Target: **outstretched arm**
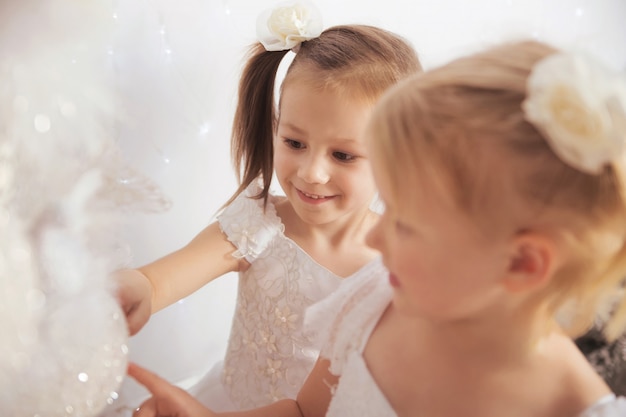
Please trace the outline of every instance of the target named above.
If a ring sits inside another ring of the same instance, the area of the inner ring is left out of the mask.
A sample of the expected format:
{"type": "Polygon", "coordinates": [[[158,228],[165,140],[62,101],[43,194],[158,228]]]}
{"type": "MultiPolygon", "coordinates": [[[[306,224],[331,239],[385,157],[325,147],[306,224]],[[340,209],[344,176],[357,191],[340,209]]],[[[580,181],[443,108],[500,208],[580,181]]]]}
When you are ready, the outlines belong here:
{"type": "Polygon", "coordinates": [[[219,224],[214,222],[198,234],[191,242],[182,248],[141,268],[121,270],[114,275],[118,285],[118,297],[126,315],[130,333],[135,334],[147,321],[151,314],[189,295],[214,279],[228,272],[243,270],[250,265],[244,260],[235,258],[231,255],[237,248],[229,241],[221,230],[219,224]]]}
{"type": "Polygon", "coordinates": [[[328,371],[328,361],[319,359],[313,370],[309,375],[296,400],[281,400],[265,407],[245,411],[221,413],[214,413],[184,390],[171,384],[153,373],[134,364],[129,365],[128,374],[145,387],[151,392],[152,397],[143,403],[133,415],[133,417],[161,417],[166,416],[189,417],[325,417],[331,397],[330,387],[336,384],[337,378],[328,371]]]}
{"type": "Polygon", "coordinates": [[[153,396],[144,402],[140,407],[135,410],[132,417],[156,417],[167,416],[190,417],[214,417],[216,415],[204,406],[184,390],[171,384],[157,375],[135,364],[131,363],[128,368],[128,375],[135,379],[139,383],[147,388],[153,396]]]}
{"type": "Polygon", "coordinates": [[[133,417],[164,417],[168,416],[187,417],[288,417],[302,417],[295,400],[283,400],[262,408],[240,412],[215,413],[206,407],[184,390],[171,384],[157,375],[135,364],[130,364],[127,373],[151,392],[152,397],[146,401],[133,413],[133,417]]]}

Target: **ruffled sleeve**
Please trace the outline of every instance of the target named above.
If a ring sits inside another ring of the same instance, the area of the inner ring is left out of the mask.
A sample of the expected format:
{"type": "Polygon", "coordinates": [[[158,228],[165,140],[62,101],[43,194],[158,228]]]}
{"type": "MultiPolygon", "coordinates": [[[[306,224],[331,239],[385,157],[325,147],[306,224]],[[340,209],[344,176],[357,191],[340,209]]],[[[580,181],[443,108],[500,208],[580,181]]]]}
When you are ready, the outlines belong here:
{"type": "Polygon", "coordinates": [[[386,270],[380,260],[370,264],[362,276],[345,279],[336,290],[321,301],[308,308],[306,312],[304,325],[316,345],[320,350],[320,356],[330,360],[330,372],[336,375],[340,375],[351,354],[356,352],[360,354],[363,350],[371,332],[389,303],[393,292],[386,281],[386,270]]]}
{"type": "Polygon", "coordinates": [[[217,218],[221,228],[230,242],[234,244],[237,249],[232,256],[239,258],[244,258],[251,263],[262,254],[276,235],[283,232],[284,227],[276,212],[274,205],[269,200],[265,211],[263,207],[263,199],[251,198],[260,192],[262,188],[254,181],[228,206],[219,214],[217,218]]]}

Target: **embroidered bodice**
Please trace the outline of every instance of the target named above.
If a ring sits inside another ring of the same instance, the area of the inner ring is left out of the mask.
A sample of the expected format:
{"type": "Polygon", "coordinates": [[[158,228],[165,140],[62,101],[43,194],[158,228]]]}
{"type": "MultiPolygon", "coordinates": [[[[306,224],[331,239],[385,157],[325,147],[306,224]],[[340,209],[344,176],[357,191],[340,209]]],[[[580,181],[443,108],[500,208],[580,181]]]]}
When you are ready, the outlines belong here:
{"type": "MultiPolygon", "coordinates": [[[[311,340],[302,330],[304,312],[307,307],[323,298],[337,288],[342,279],[317,263],[294,242],[285,236],[283,224],[276,213],[275,204],[279,197],[270,196],[267,206],[263,211],[263,200],[250,198],[259,192],[258,185],[253,184],[218,216],[219,224],[228,238],[238,249],[234,256],[243,257],[252,265],[245,271],[239,274],[238,297],[222,375],[222,382],[232,401],[240,408],[259,407],[284,398],[294,398],[317,359],[318,353],[311,340]]],[[[378,258],[345,280],[359,280],[361,275],[371,270],[381,271],[385,269],[378,258]]]]}

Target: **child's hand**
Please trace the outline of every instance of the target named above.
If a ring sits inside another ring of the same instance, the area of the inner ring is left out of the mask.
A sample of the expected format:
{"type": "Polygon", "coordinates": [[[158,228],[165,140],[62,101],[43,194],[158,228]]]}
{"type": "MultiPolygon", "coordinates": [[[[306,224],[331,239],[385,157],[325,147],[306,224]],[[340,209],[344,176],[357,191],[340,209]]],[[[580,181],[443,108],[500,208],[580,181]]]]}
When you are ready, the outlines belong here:
{"type": "Polygon", "coordinates": [[[136,334],[146,323],[149,319],[151,314],[151,302],[152,288],[147,278],[137,270],[128,269],[117,271],[114,277],[118,284],[117,293],[118,299],[125,314],[130,335],[136,334]]]}
{"type": "Polygon", "coordinates": [[[133,413],[133,417],[168,417],[172,416],[181,417],[213,417],[217,415],[205,407],[197,400],[184,390],[171,384],[157,375],[131,362],[128,368],[128,375],[135,379],[139,383],[147,388],[153,396],[142,403],[140,407],[133,413]]]}

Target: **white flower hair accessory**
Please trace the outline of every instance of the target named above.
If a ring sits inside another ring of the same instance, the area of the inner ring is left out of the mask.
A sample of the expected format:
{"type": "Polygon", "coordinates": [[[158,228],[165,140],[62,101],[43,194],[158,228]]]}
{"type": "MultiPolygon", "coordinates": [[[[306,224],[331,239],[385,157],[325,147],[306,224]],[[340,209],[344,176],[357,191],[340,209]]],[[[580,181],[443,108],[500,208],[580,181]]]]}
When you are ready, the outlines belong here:
{"type": "Polygon", "coordinates": [[[302,1],[287,3],[283,3],[275,8],[264,12],[257,18],[257,38],[263,45],[267,51],[274,51],[287,50],[299,46],[301,42],[315,38],[319,36],[323,29],[321,15],[314,5],[308,2],[302,1]]]}
{"type": "Polygon", "coordinates": [[[557,156],[564,162],[576,169],[591,174],[598,174],[608,164],[624,160],[626,149],[626,83],[624,79],[585,56],[568,53],[557,53],[544,58],[535,65],[527,82],[527,97],[522,106],[527,120],[531,123],[542,133],[557,156]]]}

